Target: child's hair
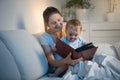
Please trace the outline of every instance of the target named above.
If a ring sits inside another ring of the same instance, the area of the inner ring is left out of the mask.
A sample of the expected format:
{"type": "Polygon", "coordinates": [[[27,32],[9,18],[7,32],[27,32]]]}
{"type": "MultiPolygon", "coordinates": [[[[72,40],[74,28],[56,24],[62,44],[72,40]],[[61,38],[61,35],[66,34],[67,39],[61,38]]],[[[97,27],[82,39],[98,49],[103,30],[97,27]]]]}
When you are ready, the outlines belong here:
{"type": "Polygon", "coordinates": [[[67,29],[70,25],[73,25],[73,27],[78,27],[79,25],[81,31],[82,29],[82,25],[80,21],[76,19],[71,19],[73,20],[69,20],[66,25],[66,31],[67,29]]]}
{"type": "Polygon", "coordinates": [[[47,30],[47,29],[49,18],[51,15],[57,13],[61,15],[62,16],[58,9],[54,7],[48,7],[44,10],[43,15],[44,22],[45,30],[46,32],[47,30]]]}

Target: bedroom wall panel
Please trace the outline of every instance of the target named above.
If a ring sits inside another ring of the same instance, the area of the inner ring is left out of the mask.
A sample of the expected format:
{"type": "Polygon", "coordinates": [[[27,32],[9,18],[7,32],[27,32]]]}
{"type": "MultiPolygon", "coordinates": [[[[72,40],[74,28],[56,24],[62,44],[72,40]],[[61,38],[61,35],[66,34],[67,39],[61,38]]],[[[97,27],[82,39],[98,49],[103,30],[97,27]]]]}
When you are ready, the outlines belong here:
{"type": "MultiPolygon", "coordinates": [[[[112,22],[105,22],[101,23],[82,23],[83,30],[82,31],[80,35],[81,36],[86,40],[86,42],[101,43],[112,43],[119,42],[120,40],[120,23],[116,22],[110,23],[112,22]]],[[[63,24],[66,25],[66,23],[63,24]]]]}

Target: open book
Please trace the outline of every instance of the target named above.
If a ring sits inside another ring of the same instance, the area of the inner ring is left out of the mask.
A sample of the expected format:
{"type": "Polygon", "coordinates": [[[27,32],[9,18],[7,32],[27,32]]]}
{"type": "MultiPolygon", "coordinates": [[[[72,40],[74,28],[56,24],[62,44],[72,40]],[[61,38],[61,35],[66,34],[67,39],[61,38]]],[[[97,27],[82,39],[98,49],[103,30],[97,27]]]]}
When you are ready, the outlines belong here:
{"type": "Polygon", "coordinates": [[[80,47],[76,49],[74,49],[67,44],[62,41],[59,39],[57,39],[56,46],[55,45],[56,49],[56,53],[60,55],[60,56],[64,58],[71,52],[72,54],[71,58],[73,59],[77,59],[81,57],[83,57],[84,60],[91,60],[93,57],[98,47],[96,47],[91,43],[86,44],[81,47],[80,47]]]}

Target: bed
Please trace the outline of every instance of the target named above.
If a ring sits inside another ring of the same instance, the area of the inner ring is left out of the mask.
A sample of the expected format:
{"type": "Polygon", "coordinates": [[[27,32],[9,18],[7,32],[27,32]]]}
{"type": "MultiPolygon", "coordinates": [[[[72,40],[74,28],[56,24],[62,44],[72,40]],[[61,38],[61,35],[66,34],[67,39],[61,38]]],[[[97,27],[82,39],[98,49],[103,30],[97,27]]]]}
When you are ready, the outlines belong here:
{"type": "MultiPolygon", "coordinates": [[[[51,80],[120,80],[120,42],[117,42],[113,44],[106,43],[102,43],[96,44],[94,45],[98,46],[98,48],[95,55],[94,56],[93,60],[91,61],[87,61],[79,62],[81,63],[74,65],[76,66],[70,66],[65,75],[61,78],[51,78],[51,80]]],[[[50,77],[49,79],[45,78],[43,79],[46,80],[50,80],[50,77]]]]}
{"type": "Polygon", "coordinates": [[[95,45],[98,46],[98,50],[96,52],[92,61],[87,61],[81,62],[73,67],[74,66],[69,67],[68,71],[67,72],[63,77],[63,80],[120,80],[120,42],[117,42],[113,44],[105,43],[100,43],[95,45]]]}

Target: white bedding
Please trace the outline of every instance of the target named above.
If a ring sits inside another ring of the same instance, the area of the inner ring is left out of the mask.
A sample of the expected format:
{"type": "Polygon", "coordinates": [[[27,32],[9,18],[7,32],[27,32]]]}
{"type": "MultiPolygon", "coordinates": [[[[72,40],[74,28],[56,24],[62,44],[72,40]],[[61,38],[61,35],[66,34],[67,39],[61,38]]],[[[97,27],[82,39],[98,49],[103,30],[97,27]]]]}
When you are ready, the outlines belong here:
{"type": "Polygon", "coordinates": [[[37,79],[40,80],[62,80],[62,78],[52,77],[44,77],[46,78],[37,79]]]}
{"type": "Polygon", "coordinates": [[[49,78],[39,79],[42,80],[120,80],[120,59],[119,61],[120,57],[120,41],[118,44],[118,42],[112,45],[112,44],[103,43],[95,45],[98,46],[98,50],[97,50],[95,55],[92,61],[82,61],[78,63],[80,64],[76,64],[75,66],[70,66],[65,75],[61,78],[49,78]]]}
{"type": "Polygon", "coordinates": [[[120,61],[117,59],[111,56],[107,56],[101,55],[103,56],[99,56],[100,61],[99,64],[97,62],[91,61],[87,61],[81,62],[79,63],[80,67],[79,65],[79,70],[76,74],[72,74],[73,71],[70,69],[68,71],[63,77],[63,80],[120,80],[120,61]]]}
{"type": "Polygon", "coordinates": [[[120,80],[120,60],[118,60],[118,57],[115,50],[114,49],[112,45],[108,44],[98,44],[98,48],[99,47],[97,51],[95,56],[94,57],[92,61],[82,61],[78,64],[73,67],[74,66],[70,66],[67,72],[63,77],[61,80],[120,80]]]}
{"type": "Polygon", "coordinates": [[[120,42],[117,42],[113,44],[113,47],[115,48],[119,61],[120,59],[120,42]]]}

